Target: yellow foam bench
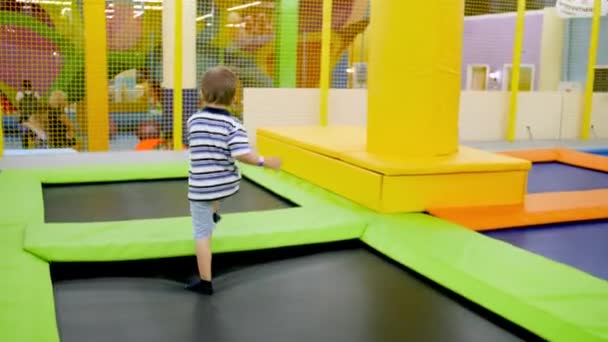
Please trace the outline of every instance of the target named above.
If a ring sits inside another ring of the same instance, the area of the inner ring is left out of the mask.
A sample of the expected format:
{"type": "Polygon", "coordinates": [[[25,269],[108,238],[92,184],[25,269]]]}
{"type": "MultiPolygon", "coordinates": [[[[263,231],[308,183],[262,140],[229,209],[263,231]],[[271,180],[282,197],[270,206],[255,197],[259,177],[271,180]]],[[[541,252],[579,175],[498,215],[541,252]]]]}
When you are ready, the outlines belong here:
{"type": "Polygon", "coordinates": [[[460,146],[459,152],[453,155],[427,158],[409,158],[402,156],[379,156],[366,152],[366,127],[333,126],[329,127],[281,127],[258,129],[258,147],[265,155],[280,155],[284,161],[284,170],[377,211],[387,213],[424,211],[428,208],[441,206],[506,205],[522,203],[525,193],[527,173],[531,166],[529,161],[460,146]]]}

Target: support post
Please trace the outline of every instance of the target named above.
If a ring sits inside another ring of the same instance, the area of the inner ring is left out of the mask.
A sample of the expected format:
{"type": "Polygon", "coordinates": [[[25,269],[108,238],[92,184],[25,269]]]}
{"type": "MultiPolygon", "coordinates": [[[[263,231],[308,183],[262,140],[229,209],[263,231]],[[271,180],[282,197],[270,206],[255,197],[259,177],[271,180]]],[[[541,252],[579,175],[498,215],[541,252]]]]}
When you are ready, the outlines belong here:
{"type": "Polygon", "coordinates": [[[511,72],[510,95],[508,119],[507,141],[514,141],[516,134],[516,126],[519,88],[521,64],[521,58],[523,46],[523,40],[525,20],[525,10],[526,0],[518,0],[517,5],[517,12],[513,52],[513,58],[511,72]]]}
{"type": "Polygon", "coordinates": [[[85,38],[85,56],[86,118],[88,151],[96,152],[109,150],[109,104],[107,52],[105,1],[83,1],[84,36],[85,38]]]}
{"type": "Polygon", "coordinates": [[[183,27],[182,23],[183,19],[183,0],[175,0],[174,9],[175,9],[174,34],[174,53],[175,57],[174,70],[174,84],[173,89],[174,93],[173,112],[173,145],[175,150],[181,150],[183,133],[182,129],[183,113],[183,38],[183,27]]]}
{"type": "Polygon", "coordinates": [[[332,22],[332,0],[323,0],[322,38],[321,53],[320,84],[320,119],[319,121],[321,126],[328,126],[328,105],[331,71],[331,44],[332,22]]]}
{"type": "Polygon", "coordinates": [[[184,136],[185,124],[190,115],[198,109],[198,94],[196,82],[197,78],[196,72],[196,21],[197,5],[196,0],[176,0],[163,2],[163,110],[164,122],[168,124],[164,129],[170,129],[173,133],[173,145],[175,150],[181,150],[185,141],[184,136]]]}
{"type": "Polygon", "coordinates": [[[591,30],[589,49],[588,56],[587,76],[584,97],[583,114],[582,116],[581,131],[580,135],[582,140],[588,140],[590,134],[593,99],[593,95],[595,72],[596,63],[600,29],[601,7],[601,0],[595,0],[594,5],[591,30]]]}
{"type": "Polygon", "coordinates": [[[299,0],[281,0],[277,9],[277,20],[279,25],[278,30],[278,42],[276,52],[278,57],[275,69],[275,86],[282,88],[295,88],[297,85],[297,52],[298,42],[299,0]]]}

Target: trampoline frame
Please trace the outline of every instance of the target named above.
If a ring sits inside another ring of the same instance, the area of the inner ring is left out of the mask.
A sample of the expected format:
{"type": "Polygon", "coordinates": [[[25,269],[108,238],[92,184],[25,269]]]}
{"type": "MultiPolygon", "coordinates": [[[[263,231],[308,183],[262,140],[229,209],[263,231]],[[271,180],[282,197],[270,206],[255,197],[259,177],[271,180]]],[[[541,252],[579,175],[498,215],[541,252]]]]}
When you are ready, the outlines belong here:
{"type": "MultiPolygon", "coordinates": [[[[538,225],[604,219],[608,217],[608,188],[590,190],[541,192],[527,194],[522,204],[518,205],[487,207],[436,208],[429,209],[429,213],[440,218],[456,223],[477,231],[517,228],[538,225]]],[[[536,163],[544,163],[555,162],[576,167],[603,172],[608,172],[608,157],[562,148],[554,148],[552,149],[538,149],[501,152],[506,155],[527,160],[536,163]]]]}
{"type": "Polygon", "coordinates": [[[521,150],[501,152],[501,154],[528,160],[535,163],[555,162],[577,167],[604,172],[608,172],[608,160],[604,156],[563,148],[554,148],[550,149],[543,149],[521,150]]]}
{"type": "MultiPolygon", "coordinates": [[[[242,166],[244,176],[300,206],[296,208],[226,215],[221,227],[214,236],[214,253],[244,251],[346,240],[359,239],[382,254],[463,297],[548,340],[599,341],[608,338],[608,283],[579,271],[482,235],[452,223],[423,214],[380,215],[286,173],[278,173],[242,166]]],[[[59,341],[55,317],[53,293],[48,263],[60,261],[116,261],[194,255],[189,217],[92,223],[44,223],[42,184],[61,184],[178,178],[187,175],[187,165],[184,161],[157,164],[133,164],[17,170],[3,170],[0,174],[0,235],[0,265],[11,265],[3,268],[6,281],[0,284],[0,291],[12,294],[14,299],[0,307],[0,340],[39,341],[59,341]]]]}

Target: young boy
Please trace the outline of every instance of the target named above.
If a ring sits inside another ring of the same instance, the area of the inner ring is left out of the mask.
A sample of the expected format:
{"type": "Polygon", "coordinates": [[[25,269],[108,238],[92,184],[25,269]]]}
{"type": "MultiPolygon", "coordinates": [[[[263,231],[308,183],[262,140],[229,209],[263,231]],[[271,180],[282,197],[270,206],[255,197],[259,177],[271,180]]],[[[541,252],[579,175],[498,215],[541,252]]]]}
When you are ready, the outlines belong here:
{"type": "Polygon", "coordinates": [[[191,210],[198,268],[200,278],[187,285],[187,289],[203,294],[209,295],[213,293],[211,269],[211,236],[220,217],[218,213],[220,200],[233,195],[238,191],[241,175],[235,163],[235,159],[243,163],[276,169],[280,168],[281,161],[277,158],[263,158],[251,149],[247,134],[241,123],[226,109],[231,106],[235,97],[238,80],[234,73],[226,67],[217,67],[211,69],[204,74],[201,84],[201,94],[205,107],[190,117],[187,123],[190,155],[189,196],[191,210]]]}

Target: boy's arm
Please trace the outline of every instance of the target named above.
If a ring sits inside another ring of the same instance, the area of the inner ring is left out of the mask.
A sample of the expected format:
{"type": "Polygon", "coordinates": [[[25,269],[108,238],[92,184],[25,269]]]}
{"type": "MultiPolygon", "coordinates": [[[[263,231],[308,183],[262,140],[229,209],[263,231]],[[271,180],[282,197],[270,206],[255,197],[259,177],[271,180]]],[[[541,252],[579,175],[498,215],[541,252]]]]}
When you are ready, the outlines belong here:
{"type": "Polygon", "coordinates": [[[229,138],[228,145],[230,149],[232,157],[243,163],[251,165],[264,166],[269,168],[278,169],[280,168],[281,162],[279,158],[263,158],[254,150],[250,147],[248,135],[242,126],[234,128],[236,129],[230,133],[229,138]]]}
{"type": "Polygon", "coordinates": [[[274,157],[265,158],[258,155],[255,151],[251,151],[251,152],[237,156],[235,158],[241,162],[251,165],[263,166],[274,169],[279,169],[281,165],[281,159],[274,157]]]}

